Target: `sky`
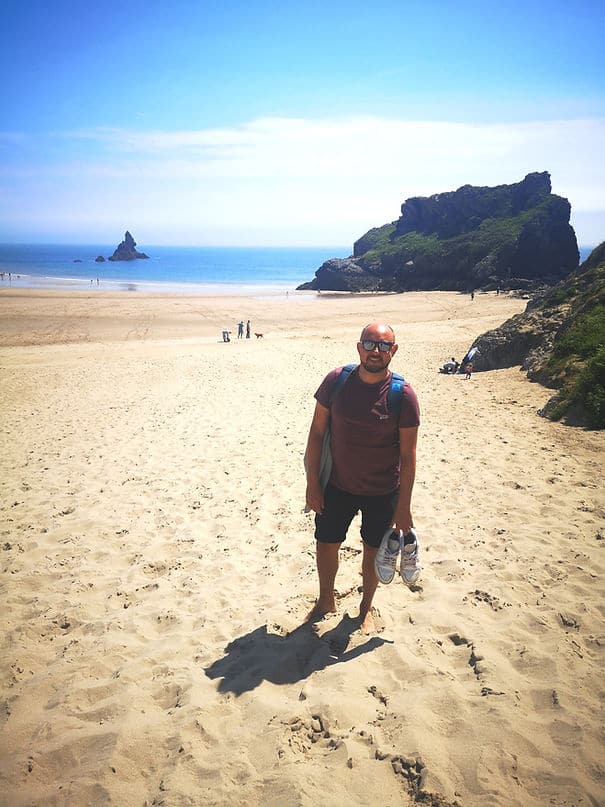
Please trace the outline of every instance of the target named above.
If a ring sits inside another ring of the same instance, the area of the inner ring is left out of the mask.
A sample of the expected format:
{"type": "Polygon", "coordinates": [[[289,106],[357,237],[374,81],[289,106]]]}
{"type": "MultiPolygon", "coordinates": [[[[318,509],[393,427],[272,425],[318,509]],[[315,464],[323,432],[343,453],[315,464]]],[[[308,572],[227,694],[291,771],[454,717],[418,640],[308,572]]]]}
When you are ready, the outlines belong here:
{"type": "Polygon", "coordinates": [[[298,2],[107,0],[101,3],[3,0],[0,47],[0,243],[118,243],[128,228],[139,245],[350,245],[371,228],[398,219],[404,199],[454,190],[465,184],[491,186],[521,181],[528,172],[549,171],[554,192],[569,199],[579,244],[595,245],[605,239],[605,3],[591,0],[472,2],[384,0],[302,0],[298,2]]]}

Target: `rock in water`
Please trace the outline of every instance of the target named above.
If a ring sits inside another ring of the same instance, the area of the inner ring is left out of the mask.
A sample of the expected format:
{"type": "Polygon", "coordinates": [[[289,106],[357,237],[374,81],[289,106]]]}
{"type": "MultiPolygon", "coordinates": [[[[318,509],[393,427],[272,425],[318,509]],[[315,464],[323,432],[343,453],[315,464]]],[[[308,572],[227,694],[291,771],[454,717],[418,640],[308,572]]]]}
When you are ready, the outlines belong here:
{"type": "Polygon", "coordinates": [[[401,207],[401,216],[398,220],[370,230],[355,243],[353,255],[339,263],[335,260],[326,261],[316,272],[314,279],[299,289],[363,291],[454,290],[530,288],[538,284],[558,282],[577,268],[579,259],[576,235],[569,222],[571,209],[568,200],[551,193],[550,174],[544,172],[528,174],[521,182],[493,187],[464,186],[455,191],[407,199],[401,207]]]}
{"type": "Polygon", "coordinates": [[[107,259],[110,261],[128,261],[136,259],[148,259],[149,256],[136,250],[136,243],[129,231],[126,231],[124,239],[115,250],[112,256],[107,259]]]}

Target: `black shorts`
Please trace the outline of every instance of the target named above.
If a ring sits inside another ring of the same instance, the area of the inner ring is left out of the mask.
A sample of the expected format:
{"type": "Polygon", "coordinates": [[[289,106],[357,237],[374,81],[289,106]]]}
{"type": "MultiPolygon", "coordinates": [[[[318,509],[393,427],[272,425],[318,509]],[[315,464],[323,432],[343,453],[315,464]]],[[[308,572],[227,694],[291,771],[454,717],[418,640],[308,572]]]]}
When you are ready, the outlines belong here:
{"type": "Polygon", "coordinates": [[[315,516],[315,538],[320,543],[341,543],[345,540],[348,529],[355,515],[360,511],[362,515],[361,536],[365,543],[375,548],[379,547],[383,534],[392,523],[398,497],[398,490],[386,495],[376,496],[364,496],[349,494],[328,484],[324,492],[324,512],[315,516]]]}

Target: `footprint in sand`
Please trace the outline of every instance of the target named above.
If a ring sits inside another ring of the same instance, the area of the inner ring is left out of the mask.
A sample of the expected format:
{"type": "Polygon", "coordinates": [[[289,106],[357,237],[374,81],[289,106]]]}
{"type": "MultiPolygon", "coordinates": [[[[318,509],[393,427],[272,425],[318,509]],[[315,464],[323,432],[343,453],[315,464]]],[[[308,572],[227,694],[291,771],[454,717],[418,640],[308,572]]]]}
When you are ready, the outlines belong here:
{"type": "Polygon", "coordinates": [[[477,589],[472,592],[470,592],[468,596],[463,598],[463,602],[467,602],[470,597],[473,603],[473,604],[484,603],[490,606],[491,609],[496,612],[501,610],[505,607],[511,607],[511,603],[507,602],[501,603],[498,597],[487,592],[477,589]]]}
{"type": "MultiPolygon", "coordinates": [[[[465,666],[469,666],[472,670],[478,682],[483,684],[485,675],[489,671],[484,656],[477,651],[473,643],[465,637],[457,633],[451,633],[448,637],[453,644],[457,647],[464,647],[470,650],[470,654],[465,662],[465,666]]],[[[482,685],[481,690],[481,696],[496,695],[504,695],[504,692],[493,689],[486,685],[482,685]]]]}

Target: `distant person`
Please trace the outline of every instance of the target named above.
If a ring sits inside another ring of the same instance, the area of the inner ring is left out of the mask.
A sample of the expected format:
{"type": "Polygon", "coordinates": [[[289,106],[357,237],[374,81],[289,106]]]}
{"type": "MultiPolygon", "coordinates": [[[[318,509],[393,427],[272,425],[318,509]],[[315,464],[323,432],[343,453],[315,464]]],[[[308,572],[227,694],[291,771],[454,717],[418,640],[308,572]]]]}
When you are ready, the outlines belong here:
{"type": "Polygon", "coordinates": [[[238,324],[238,329],[237,338],[239,339],[243,338],[244,332],[244,323],[245,322],[241,321],[238,324]]]}
{"type": "Polygon", "coordinates": [[[401,391],[401,407],[398,413],[389,413],[388,397],[392,379],[389,365],[398,348],[392,328],[388,325],[375,323],[364,327],[356,347],[361,361],[352,371],[336,395],[332,396],[341,368],[333,369],[325,378],[315,393],[316,403],[307,443],[306,462],[307,473],[306,504],[315,514],[316,561],[319,580],[319,596],[307,619],[314,620],[336,610],[334,586],[338,565],[340,547],[356,514],[361,510],[362,563],[362,594],[359,615],[361,632],[368,633],[375,629],[372,612],[372,602],[379,582],[375,569],[375,561],[384,533],[393,525],[404,534],[401,556],[401,577],[408,586],[416,582],[420,573],[419,548],[412,528],[411,499],[415,476],[417,433],[420,420],[417,397],[407,381],[401,391]],[[328,425],[331,431],[332,471],[324,490],[319,477],[323,441],[328,425]]]}
{"type": "Polygon", "coordinates": [[[475,300],[474,299],[474,295],[475,297],[474,289],[472,292],[471,290],[470,298],[471,296],[471,301],[475,300]]]}
{"type": "Polygon", "coordinates": [[[465,380],[467,380],[471,379],[473,369],[473,365],[472,362],[468,362],[465,366],[464,368],[465,374],[465,380]]]}
{"type": "Polygon", "coordinates": [[[249,339],[251,335],[251,325],[250,320],[247,320],[246,325],[246,339],[249,339]]]}
{"type": "Polygon", "coordinates": [[[449,361],[446,361],[443,365],[441,369],[443,373],[448,374],[454,374],[458,371],[459,364],[453,356],[449,361]]]}

